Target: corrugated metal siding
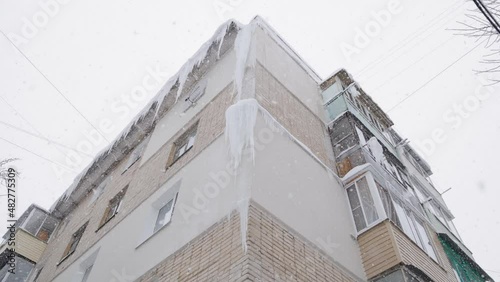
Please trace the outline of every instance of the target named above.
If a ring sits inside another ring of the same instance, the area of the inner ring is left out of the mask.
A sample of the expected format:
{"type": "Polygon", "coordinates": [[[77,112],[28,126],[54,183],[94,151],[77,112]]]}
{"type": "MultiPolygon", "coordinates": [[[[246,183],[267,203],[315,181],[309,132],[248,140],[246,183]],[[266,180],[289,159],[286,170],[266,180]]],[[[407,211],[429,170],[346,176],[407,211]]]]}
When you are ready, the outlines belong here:
{"type": "Polygon", "coordinates": [[[360,248],[364,267],[367,277],[370,279],[401,263],[414,266],[421,270],[435,281],[457,281],[442,246],[438,241],[436,233],[431,231],[429,235],[434,244],[436,253],[438,255],[440,262],[436,262],[421,249],[398,228],[389,221],[385,220],[369,230],[358,236],[358,241],[360,248]]]}
{"type": "Polygon", "coordinates": [[[448,260],[440,243],[436,241],[437,237],[434,232],[430,232],[430,237],[434,242],[435,250],[441,261],[441,265],[436,262],[423,251],[400,230],[392,225],[392,228],[401,256],[403,263],[417,267],[424,272],[435,281],[457,281],[454,275],[448,260]]]}
{"type": "Polygon", "coordinates": [[[36,263],[40,258],[42,254],[45,249],[47,244],[22,229],[18,229],[16,233],[16,252],[21,255],[27,258],[36,263]]]}
{"type": "Polygon", "coordinates": [[[398,265],[401,261],[392,233],[391,227],[389,221],[384,221],[379,224],[358,237],[358,241],[360,248],[365,271],[368,278],[372,278],[378,275],[394,266],[398,265]]]}

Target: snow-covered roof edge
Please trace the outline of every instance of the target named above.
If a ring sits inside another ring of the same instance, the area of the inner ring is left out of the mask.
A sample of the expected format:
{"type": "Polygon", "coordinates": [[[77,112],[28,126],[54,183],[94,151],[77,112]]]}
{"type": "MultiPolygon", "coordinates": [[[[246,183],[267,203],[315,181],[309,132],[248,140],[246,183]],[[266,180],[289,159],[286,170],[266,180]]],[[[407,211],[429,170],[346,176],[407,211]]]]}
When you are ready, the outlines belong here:
{"type": "MultiPolygon", "coordinates": [[[[207,56],[210,49],[214,44],[218,44],[217,52],[219,53],[224,39],[232,27],[239,30],[244,26],[237,21],[232,19],[222,24],[215,32],[211,38],[202,45],[199,49],[179,70],[176,74],[171,77],[151,100],[131,121],[111,143],[100,151],[89,165],[84,168],[81,173],[76,176],[73,182],[58,200],[50,207],[50,212],[54,212],[57,208],[63,202],[69,199],[83,182],[83,180],[96,166],[98,167],[100,162],[110,155],[117,159],[113,154],[113,149],[126,139],[130,133],[145,117],[151,110],[155,110],[155,115],[152,123],[159,119],[158,112],[161,107],[162,103],[172,90],[177,86],[176,101],[180,96],[184,89],[184,85],[191,72],[202,64],[207,56]]],[[[300,65],[309,75],[314,80],[320,85],[322,79],[306,62],[266,21],[259,16],[255,16],[252,20],[250,24],[255,23],[258,25],[300,65]]],[[[75,202],[69,202],[66,206],[73,206],[75,202]]]]}
{"type": "Polygon", "coordinates": [[[131,121],[114,140],[97,154],[93,161],[88,164],[75,178],[73,182],[58,200],[56,200],[49,210],[54,213],[60,203],[70,198],[89,171],[95,166],[104,158],[110,154],[117,144],[125,140],[128,135],[132,130],[146,115],[151,110],[156,110],[153,122],[158,119],[158,111],[162,103],[176,85],[177,86],[176,101],[182,93],[185,83],[190,73],[201,65],[207,56],[210,49],[214,44],[218,44],[217,52],[218,58],[224,38],[232,28],[240,28],[241,24],[234,20],[228,20],[219,27],[208,41],[205,42],[192,57],[188,59],[186,63],[182,66],[176,74],[171,77],[151,100],[131,121]]]}
{"type": "Polygon", "coordinates": [[[302,67],[315,81],[316,83],[321,84],[322,79],[306,61],[282,38],[277,31],[269,25],[263,18],[257,15],[252,21],[256,23],[268,33],[275,41],[279,45],[302,67]]]}

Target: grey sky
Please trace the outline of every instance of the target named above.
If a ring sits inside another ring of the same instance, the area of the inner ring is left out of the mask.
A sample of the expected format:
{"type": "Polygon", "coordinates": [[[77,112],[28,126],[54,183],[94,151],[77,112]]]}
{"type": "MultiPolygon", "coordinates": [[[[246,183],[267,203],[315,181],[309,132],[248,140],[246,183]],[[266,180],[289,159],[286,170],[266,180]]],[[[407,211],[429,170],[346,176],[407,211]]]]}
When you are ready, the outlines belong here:
{"type": "MultiPolygon", "coordinates": [[[[213,33],[220,24],[231,17],[245,24],[257,14],[261,15],[321,77],[325,78],[338,68],[346,68],[383,109],[389,112],[399,132],[410,139],[415,146],[427,144],[423,153],[433,168],[435,185],[441,191],[454,187],[443,196],[456,217],[455,223],[463,239],[479,263],[496,279],[500,279],[500,268],[496,262],[500,249],[495,239],[500,237],[500,213],[497,207],[500,192],[496,187],[495,175],[500,167],[497,162],[500,156],[496,145],[500,132],[500,98],[494,94],[489,96],[472,70],[481,68],[479,62],[486,51],[471,39],[455,35],[448,29],[457,27],[470,3],[450,0],[436,1],[381,0],[357,2],[353,1],[212,0],[164,1],[112,1],[76,0],[54,1],[0,0],[0,29],[14,40],[19,48],[55,86],[57,90],[0,34],[0,98],[0,136],[34,153],[27,152],[0,139],[0,158],[17,157],[22,159],[15,164],[23,174],[19,180],[18,209],[23,212],[32,201],[48,209],[67,187],[75,176],[92,159],[84,154],[67,160],[68,147],[86,151],[93,156],[108,143],[93,132],[95,126],[109,140],[113,139],[162,85],[213,33]],[[361,44],[356,44],[357,29],[371,32],[361,44]],[[51,140],[47,141],[8,126],[4,122],[51,140]],[[376,18],[388,13],[392,16],[375,25],[376,18]],[[56,165],[42,158],[62,165],[56,165]]],[[[6,225],[5,212],[0,212],[0,228],[6,225]]],[[[5,198],[0,198],[1,207],[6,207],[5,198]]],[[[497,85],[490,90],[499,93],[497,85]]]]}

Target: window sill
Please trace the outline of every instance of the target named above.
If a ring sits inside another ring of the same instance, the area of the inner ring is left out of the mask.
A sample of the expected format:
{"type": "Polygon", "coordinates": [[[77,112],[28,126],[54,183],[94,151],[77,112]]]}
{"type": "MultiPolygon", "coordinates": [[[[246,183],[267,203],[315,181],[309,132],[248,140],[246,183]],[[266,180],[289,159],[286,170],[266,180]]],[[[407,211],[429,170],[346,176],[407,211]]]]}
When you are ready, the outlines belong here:
{"type": "Polygon", "coordinates": [[[56,265],[56,267],[63,263],[66,259],[70,257],[75,251],[73,251],[67,254],[67,255],[62,258],[61,259],[56,265]]]}
{"type": "Polygon", "coordinates": [[[143,245],[158,233],[171,224],[171,219],[169,222],[164,225],[160,228],[149,235],[145,239],[141,240],[139,244],[134,248],[137,249],[143,245]]]}
{"type": "Polygon", "coordinates": [[[101,230],[104,226],[116,216],[118,212],[114,214],[107,220],[95,230],[95,234],[96,233],[101,230]]]}
{"type": "Polygon", "coordinates": [[[125,174],[133,165],[141,159],[140,157],[138,158],[131,164],[125,169],[122,171],[121,175],[125,174]]]}
{"type": "Polygon", "coordinates": [[[359,231],[356,232],[356,239],[364,233],[367,232],[378,225],[386,220],[388,220],[388,218],[381,218],[383,219],[378,219],[363,229],[359,231]]]}
{"type": "Polygon", "coordinates": [[[169,164],[166,167],[166,171],[171,167],[177,162],[185,156],[194,146],[193,146],[188,149],[180,156],[174,160],[169,164]]]}

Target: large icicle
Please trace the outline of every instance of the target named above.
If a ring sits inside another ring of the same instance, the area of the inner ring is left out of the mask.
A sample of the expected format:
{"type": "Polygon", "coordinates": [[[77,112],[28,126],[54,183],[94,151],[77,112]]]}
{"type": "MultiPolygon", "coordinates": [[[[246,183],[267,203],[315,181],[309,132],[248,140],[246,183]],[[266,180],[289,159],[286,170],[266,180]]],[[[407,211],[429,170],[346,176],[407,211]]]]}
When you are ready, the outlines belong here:
{"type": "Polygon", "coordinates": [[[225,114],[226,120],[225,138],[229,146],[229,153],[231,162],[236,172],[236,177],[235,184],[237,191],[237,206],[240,216],[240,228],[242,245],[246,253],[247,247],[246,240],[247,236],[248,214],[250,196],[251,192],[251,174],[249,170],[240,168],[246,164],[242,164],[242,158],[244,151],[249,150],[253,159],[254,155],[254,129],[256,122],[257,113],[259,108],[258,102],[254,99],[247,99],[238,101],[227,109],[225,114]]]}
{"type": "Polygon", "coordinates": [[[230,25],[233,21],[231,20],[220,26],[211,38],[211,39],[204,43],[200,49],[182,66],[177,78],[179,85],[177,92],[177,100],[182,93],[183,88],[189,74],[194,68],[200,66],[204,59],[205,59],[212,44],[219,43],[217,50],[217,58],[221,57],[220,56],[220,49],[221,49],[224,37],[230,25]]]}
{"type": "Polygon", "coordinates": [[[236,60],[234,78],[234,87],[236,88],[237,94],[238,99],[241,99],[243,90],[243,82],[249,56],[251,49],[251,40],[254,28],[254,24],[249,24],[244,27],[239,31],[236,39],[235,40],[234,47],[236,55],[236,60]]]}
{"type": "Polygon", "coordinates": [[[229,144],[229,151],[231,159],[235,168],[238,168],[242,158],[243,150],[247,148],[251,150],[253,157],[254,137],[254,128],[256,121],[256,117],[259,106],[258,102],[254,99],[245,99],[239,101],[232,105],[227,109],[225,114],[226,120],[226,125],[225,136],[226,140],[229,144]]]}

